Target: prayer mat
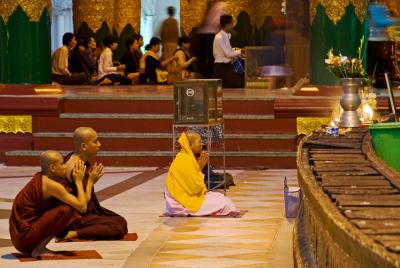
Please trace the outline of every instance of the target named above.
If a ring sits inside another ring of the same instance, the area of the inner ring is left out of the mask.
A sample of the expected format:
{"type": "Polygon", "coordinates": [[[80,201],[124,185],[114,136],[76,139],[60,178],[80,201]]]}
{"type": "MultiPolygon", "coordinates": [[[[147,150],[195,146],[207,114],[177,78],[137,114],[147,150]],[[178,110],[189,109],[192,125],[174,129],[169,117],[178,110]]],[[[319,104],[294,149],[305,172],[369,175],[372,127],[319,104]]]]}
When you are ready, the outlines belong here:
{"type": "Polygon", "coordinates": [[[56,240],[56,243],[74,242],[85,242],[102,241],[135,241],[139,238],[138,237],[137,233],[127,233],[122,239],[118,240],[91,240],[75,238],[73,239],[69,239],[65,240],[65,239],[56,240]]]}
{"type": "Polygon", "coordinates": [[[12,255],[16,257],[20,262],[28,262],[46,260],[60,260],[81,259],[102,259],[102,256],[95,250],[80,250],[75,251],[55,251],[56,255],[52,256],[40,256],[37,258],[32,258],[29,254],[17,253],[12,253],[12,255]]]}
{"type": "Polygon", "coordinates": [[[164,213],[158,217],[174,217],[172,218],[187,217],[204,218],[241,218],[249,211],[247,210],[241,210],[239,214],[237,215],[229,215],[225,216],[221,215],[214,216],[216,215],[198,216],[183,216],[185,215],[180,216],[176,215],[178,216],[167,215],[169,214],[164,213]]]}

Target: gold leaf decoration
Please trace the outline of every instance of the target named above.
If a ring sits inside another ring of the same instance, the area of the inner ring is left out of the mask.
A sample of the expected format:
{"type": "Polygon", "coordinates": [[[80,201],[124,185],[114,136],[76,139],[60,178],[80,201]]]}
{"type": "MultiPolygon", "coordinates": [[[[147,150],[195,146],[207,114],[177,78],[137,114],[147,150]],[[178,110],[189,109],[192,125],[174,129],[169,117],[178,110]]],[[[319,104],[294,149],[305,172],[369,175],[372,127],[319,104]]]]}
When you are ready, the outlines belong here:
{"type": "Polygon", "coordinates": [[[13,134],[22,133],[32,133],[32,116],[27,115],[19,116],[1,116],[0,114],[0,133],[15,133],[13,134]]]}
{"type": "Polygon", "coordinates": [[[331,122],[331,118],[327,117],[298,117],[297,120],[297,133],[298,135],[305,134],[303,135],[308,135],[317,130],[322,128],[323,125],[327,125],[331,122]]]}
{"type": "Polygon", "coordinates": [[[121,34],[124,28],[129,24],[134,28],[135,32],[139,32],[140,30],[141,5],[141,0],[115,0],[114,5],[114,27],[118,34],[121,34]]]}
{"type": "Polygon", "coordinates": [[[392,12],[395,17],[399,17],[400,15],[400,1],[398,0],[378,0],[378,2],[383,4],[392,12]]]}
{"type": "Polygon", "coordinates": [[[108,26],[110,31],[111,31],[114,24],[114,0],[73,0],[73,11],[74,29],[79,29],[79,28],[83,22],[87,23],[89,28],[95,33],[99,30],[103,22],[106,22],[108,26]]]}
{"type": "Polygon", "coordinates": [[[18,6],[20,6],[27,16],[31,22],[38,22],[44,10],[47,9],[48,13],[51,14],[51,0],[33,0],[29,1],[19,0],[0,0],[0,16],[3,20],[5,24],[7,24],[9,17],[14,13],[18,6]]]}
{"type": "Polygon", "coordinates": [[[339,21],[340,21],[345,14],[347,6],[351,4],[355,7],[355,13],[359,21],[363,23],[367,14],[368,0],[310,0],[310,12],[311,22],[313,21],[316,15],[316,11],[319,4],[320,5],[325,8],[325,13],[335,26],[339,21]]]}
{"type": "Polygon", "coordinates": [[[181,0],[180,3],[180,17],[181,27],[184,34],[189,35],[192,29],[201,25],[205,17],[207,10],[207,0],[181,0]]]}

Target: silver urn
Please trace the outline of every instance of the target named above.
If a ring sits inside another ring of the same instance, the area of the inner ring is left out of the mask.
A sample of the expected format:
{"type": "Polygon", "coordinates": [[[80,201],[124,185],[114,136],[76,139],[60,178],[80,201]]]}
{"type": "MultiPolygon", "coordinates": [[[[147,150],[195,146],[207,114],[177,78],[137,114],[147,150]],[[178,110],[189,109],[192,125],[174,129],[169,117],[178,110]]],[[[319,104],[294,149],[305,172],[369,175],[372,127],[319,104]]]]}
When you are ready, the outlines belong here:
{"type": "Polygon", "coordinates": [[[360,127],[361,125],[360,117],[357,111],[361,103],[361,99],[359,93],[360,88],[362,87],[363,79],[361,78],[341,78],[340,81],[344,93],[340,100],[340,104],[343,110],[341,114],[339,123],[339,127],[344,128],[351,128],[360,127]]]}

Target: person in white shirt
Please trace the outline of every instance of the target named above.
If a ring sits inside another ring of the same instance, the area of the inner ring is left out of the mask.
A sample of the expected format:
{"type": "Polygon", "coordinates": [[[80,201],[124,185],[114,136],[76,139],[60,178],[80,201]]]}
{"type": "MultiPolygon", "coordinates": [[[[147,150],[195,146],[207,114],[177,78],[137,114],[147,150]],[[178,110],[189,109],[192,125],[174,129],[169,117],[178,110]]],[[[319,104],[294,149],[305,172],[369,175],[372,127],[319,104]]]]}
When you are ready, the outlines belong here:
{"type": "Polygon", "coordinates": [[[63,35],[63,46],[55,50],[55,51],[52,55],[51,61],[52,73],[52,80],[60,84],[71,85],[78,84],[82,84],[86,81],[88,77],[85,73],[71,73],[69,69],[69,63],[70,51],[75,47],[77,43],[76,38],[74,34],[68,32],[63,35]]]}
{"type": "Polygon", "coordinates": [[[107,84],[112,84],[131,85],[133,82],[122,74],[125,71],[126,67],[123,63],[118,66],[113,66],[113,53],[112,51],[117,49],[118,45],[117,40],[114,36],[109,35],[104,38],[103,43],[105,47],[99,58],[98,69],[97,83],[102,85],[107,84]]]}
{"type": "Polygon", "coordinates": [[[236,59],[240,58],[242,54],[242,50],[238,49],[232,48],[230,41],[231,36],[234,26],[233,21],[233,17],[230,15],[222,15],[220,18],[220,23],[221,29],[216,35],[214,39],[213,46],[213,54],[215,59],[214,64],[214,74],[216,78],[222,79],[222,83],[224,88],[244,88],[244,77],[240,74],[235,71],[232,64],[236,59]]]}

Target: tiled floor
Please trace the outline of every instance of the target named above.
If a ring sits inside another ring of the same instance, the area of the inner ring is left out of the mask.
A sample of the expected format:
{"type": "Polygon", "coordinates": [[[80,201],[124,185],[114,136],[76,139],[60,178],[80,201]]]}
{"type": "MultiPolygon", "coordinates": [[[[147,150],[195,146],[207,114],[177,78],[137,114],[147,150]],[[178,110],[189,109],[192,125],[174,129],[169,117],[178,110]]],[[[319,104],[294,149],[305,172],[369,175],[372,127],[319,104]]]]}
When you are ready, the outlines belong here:
{"type": "MultiPolygon", "coordinates": [[[[8,212],[12,205],[11,200],[22,186],[29,180],[28,174],[33,174],[35,169],[29,168],[20,169],[0,167],[0,247],[0,267],[55,267],[59,265],[67,265],[71,267],[231,267],[293,267],[292,258],[292,231],[293,223],[286,220],[284,216],[283,193],[283,177],[287,176],[291,185],[296,185],[296,170],[232,171],[237,185],[228,191],[227,195],[234,200],[238,208],[249,211],[241,218],[168,218],[160,217],[164,209],[163,189],[165,174],[106,199],[102,205],[121,214],[127,219],[130,232],[138,232],[139,238],[136,242],[106,241],[56,244],[52,242],[48,247],[54,250],[96,250],[104,258],[99,260],[38,261],[38,262],[21,263],[9,254],[17,250],[10,246],[8,231],[8,212]]],[[[120,169],[112,168],[96,186],[96,190],[100,190],[152,169],[120,169]]]]}

